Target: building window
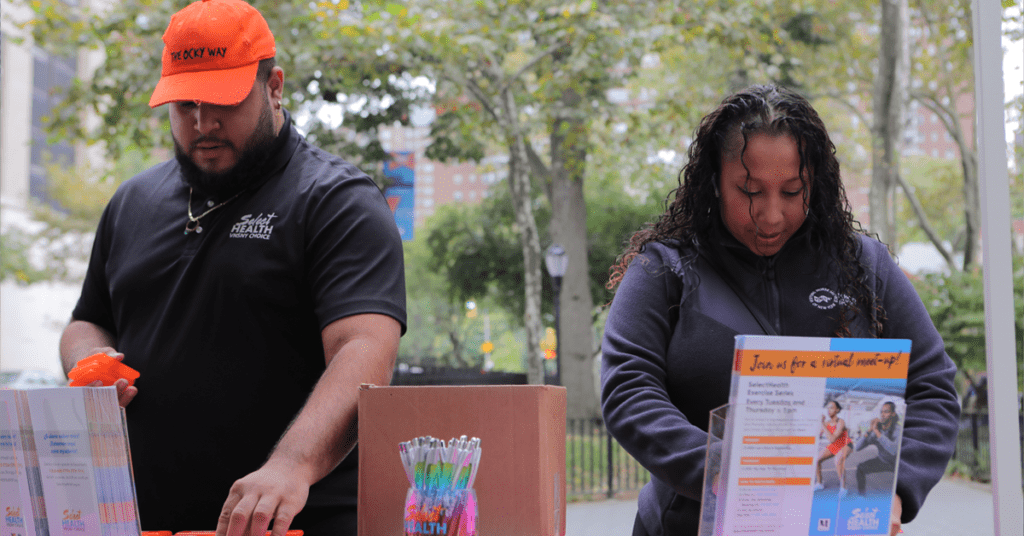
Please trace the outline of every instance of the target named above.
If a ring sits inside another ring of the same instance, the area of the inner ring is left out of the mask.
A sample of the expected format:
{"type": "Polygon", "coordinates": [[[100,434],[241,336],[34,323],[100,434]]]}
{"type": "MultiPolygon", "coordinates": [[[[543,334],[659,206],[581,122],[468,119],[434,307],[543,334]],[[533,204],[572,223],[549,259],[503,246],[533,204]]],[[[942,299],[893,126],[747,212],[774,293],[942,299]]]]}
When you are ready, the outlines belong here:
{"type": "Polygon", "coordinates": [[[453,192],[452,196],[454,200],[459,201],[463,199],[464,195],[462,191],[458,191],[453,192]]]}
{"type": "Polygon", "coordinates": [[[452,182],[456,184],[460,184],[463,180],[463,176],[460,174],[454,174],[452,177],[452,182]]]}

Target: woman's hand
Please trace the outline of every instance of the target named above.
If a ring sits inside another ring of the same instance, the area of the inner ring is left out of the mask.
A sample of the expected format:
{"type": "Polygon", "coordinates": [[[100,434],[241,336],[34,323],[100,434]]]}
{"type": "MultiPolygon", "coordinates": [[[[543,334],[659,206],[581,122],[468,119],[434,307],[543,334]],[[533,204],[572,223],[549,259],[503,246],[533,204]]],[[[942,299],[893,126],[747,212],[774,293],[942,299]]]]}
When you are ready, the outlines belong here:
{"type": "Polygon", "coordinates": [[[890,517],[890,536],[896,536],[902,532],[901,529],[902,501],[899,495],[894,495],[894,497],[890,517]]]}

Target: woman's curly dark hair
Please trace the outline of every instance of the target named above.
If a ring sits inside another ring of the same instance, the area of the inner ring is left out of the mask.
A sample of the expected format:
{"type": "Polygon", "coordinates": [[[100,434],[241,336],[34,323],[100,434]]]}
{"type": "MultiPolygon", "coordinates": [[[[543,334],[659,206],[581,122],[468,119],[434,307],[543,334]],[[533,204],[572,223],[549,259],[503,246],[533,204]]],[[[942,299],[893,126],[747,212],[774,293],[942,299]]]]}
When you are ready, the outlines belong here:
{"type": "Polygon", "coordinates": [[[852,298],[841,302],[836,336],[851,336],[850,323],[859,312],[868,310],[871,335],[877,337],[881,335],[885,318],[880,302],[865,282],[865,269],[858,259],[859,242],[856,234],[864,232],[852,214],[840,176],[840,168],[831,139],[823,122],[807,100],[793,91],[774,85],[754,85],[725,98],[719,107],[702,119],[688,153],[689,160],[680,173],[678,186],[666,198],[667,209],[658,220],[633,234],[625,251],[611,268],[607,288],[612,290],[618,285],[630,264],[649,242],[675,240],[682,249],[709,242],[712,229],[720,220],[720,211],[715,192],[724,154],[742,156],[751,135],[758,134],[793,136],[798,148],[802,177],[809,176],[811,182],[808,219],[816,246],[828,260],[841,294],[852,298]]]}

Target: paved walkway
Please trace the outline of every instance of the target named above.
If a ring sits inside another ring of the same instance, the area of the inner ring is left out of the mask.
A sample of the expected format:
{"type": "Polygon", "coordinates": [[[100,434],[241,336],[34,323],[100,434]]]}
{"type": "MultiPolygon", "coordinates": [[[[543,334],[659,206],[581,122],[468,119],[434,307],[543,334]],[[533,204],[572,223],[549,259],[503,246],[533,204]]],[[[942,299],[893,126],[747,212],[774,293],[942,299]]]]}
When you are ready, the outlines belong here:
{"type": "MultiPolygon", "coordinates": [[[[943,479],[931,492],[916,520],[904,526],[904,533],[908,536],[994,536],[993,507],[991,486],[953,479],[943,479]]],[[[630,536],[636,512],[636,500],[607,500],[594,502],[570,503],[567,508],[567,536],[630,536]]]]}

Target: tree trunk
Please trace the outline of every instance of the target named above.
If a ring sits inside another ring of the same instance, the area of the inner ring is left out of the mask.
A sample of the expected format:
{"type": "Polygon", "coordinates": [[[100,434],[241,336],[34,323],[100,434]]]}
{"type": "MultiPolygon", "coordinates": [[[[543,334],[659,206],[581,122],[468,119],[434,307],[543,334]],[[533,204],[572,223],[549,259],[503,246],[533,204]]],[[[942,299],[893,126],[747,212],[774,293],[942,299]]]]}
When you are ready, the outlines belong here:
{"type": "Polygon", "coordinates": [[[552,241],[563,246],[568,256],[567,270],[563,279],[559,299],[560,319],[559,323],[561,383],[567,390],[567,418],[594,418],[600,416],[599,398],[595,388],[593,368],[594,338],[592,319],[593,302],[589,286],[589,263],[587,255],[587,233],[586,206],[583,189],[589,131],[585,118],[576,116],[580,96],[568,89],[562,100],[564,112],[552,122],[550,137],[551,157],[549,200],[552,208],[552,217],[549,229],[552,241]]]}
{"type": "Polygon", "coordinates": [[[870,195],[870,227],[878,236],[880,240],[896,250],[894,197],[899,167],[898,145],[903,129],[903,117],[908,87],[909,53],[907,38],[908,11],[907,0],[883,0],[879,34],[880,52],[873,93],[872,176],[870,195]]]}
{"type": "Polygon", "coordinates": [[[961,161],[964,180],[963,188],[964,198],[965,228],[965,234],[963,270],[968,271],[976,260],[977,239],[980,233],[981,223],[981,214],[977,154],[968,148],[965,143],[960,143],[961,161]]]}
{"type": "Polygon", "coordinates": [[[464,361],[463,356],[463,345],[458,333],[458,316],[453,316],[451,320],[452,324],[448,332],[449,339],[452,344],[452,350],[448,365],[455,368],[458,368],[462,366],[464,361]]]}
{"type": "MultiPolygon", "coordinates": [[[[952,245],[953,251],[963,251],[964,255],[962,267],[965,272],[977,259],[977,238],[980,232],[981,216],[977,153],[961,126],[960,117],[956,104],[956,98],[951,96],[949,105],[934,96],[921,96],[916,99],[934,113],[942,122],[947,132],[956,143],[961,156],[960,160],[963,179],[964,211],[965,226],[952,245]]],[[[952,86],[947,86],[945,92],[948,96],[954,93],[952,86]]]]}
{"type": "Polygon", "coordinates": [[[516,220],[521,239],[524,261],[524,293],[525,297],[524,320],[526,335],[527,367],[527,380],[529,384],[538,385],[544,383],[543,355],[540,346],[542,327],[540,314],[542,280],[540,244],[536,222],[532,210],[532,197],[527,154],[517,108],[510,90],[506,89],[499,94],[501,114],[500,118],[510,152],[509,171],[508,181],[510,186],[512,201],[515,208],[516,220]]]}
{"type": "Polygon", "coordinates": [[[943,257],[951,271],[957,271],[952,252],[947,249],[939,236],[932,226],[922,205],[914,192],[901,175],[897,175],[897,180],[901,189],[907,198],[918,220],[918,224],[932,243],[935,248],[943,257]]]}

